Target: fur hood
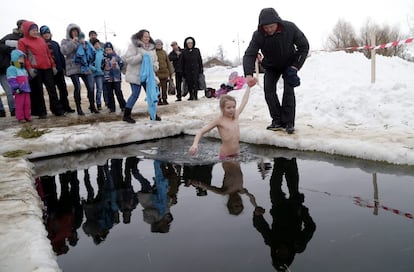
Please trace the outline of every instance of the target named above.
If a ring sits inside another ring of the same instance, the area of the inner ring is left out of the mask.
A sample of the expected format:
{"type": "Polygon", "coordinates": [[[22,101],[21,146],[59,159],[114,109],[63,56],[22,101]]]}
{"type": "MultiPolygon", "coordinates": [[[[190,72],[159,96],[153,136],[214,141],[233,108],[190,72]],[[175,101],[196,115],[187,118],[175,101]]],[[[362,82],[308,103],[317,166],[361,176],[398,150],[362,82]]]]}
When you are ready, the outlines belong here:
{"type": "Polygon", "coordinates": [[[78,30],[78,34],[81,33],[81,29],[80,28],[77,24],[72,23],[68,25],[66,31],[66,39],[70,39],[69,40],[73,38],[72,36],[71,38],[71,31],[72,29],[76,29],[78,30]]]}
{"type": "Polygon", "coordinates": [[[149,47],[148,49],[144,47],[144,43],[140,40],[137,38],[131,38],[132,42],[136,47],[140,47],[144,48],[148,50],[155,50],[155,44],[153,40],[151,38],[149,42],[149,47]]]}

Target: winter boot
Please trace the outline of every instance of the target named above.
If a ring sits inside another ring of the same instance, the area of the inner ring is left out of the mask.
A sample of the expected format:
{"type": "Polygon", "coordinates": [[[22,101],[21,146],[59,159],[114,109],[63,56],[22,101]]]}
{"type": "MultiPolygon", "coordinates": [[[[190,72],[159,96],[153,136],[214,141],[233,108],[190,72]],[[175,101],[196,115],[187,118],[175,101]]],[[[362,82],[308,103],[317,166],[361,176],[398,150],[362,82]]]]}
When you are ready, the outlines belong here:
{"type": "Polygon", "coordinates": [[[80,91],[75,91],[74,94],[74,98],[76,106],[77,113],[80,117],[81,116],[85,115],[81,107],[81,102],[80,91]]]}
{"type": "Polygon", "coordinates": [[[6,114],[4,110],[0,110],[0,117],[6,117],[6,114]]]}
{"type": "MultiPolygon", "coordinates": [[[[161,117],[156,114],[155,119],[155,121],[161,121],[161,117]]],[[[152,120],[151,117],[150,115],[150,120],[152,120]]]]}
{"type": "Polygon", "coordinates": [[[132,120],[131,113],[131,108],[125,108],[124,112],[123,121],[127,122],[128,123],[134,123],[136,122],[133,118],[132,120]]]}
{"type": "Polygon", "coordinates": [[[76,102],[76,108],[78,115],[82,116],[85,115],[81,107],[81,106],[80,102],[76,102]]]}
{"type": "Polygon", "coordinates": [[[188,100],[194,100],[194,91],[192,90],[189,91],[190,96],[188,100]]]}
{"type": "Polygon", "coordinates": [[[93,99],[90,99],[89,101],[90,105],[89,110],[90,108],[91,113],[98,113],[100,112],[96,109],[95,104],[93,99]]]}
{"type": "Polygon", "coordinates": [[[94,92],[88,92],[89,108],[92,114],[93,113],[98,113],[100,112],[96,109],[95,104],[95,97],[93,93],[94,92]]]}

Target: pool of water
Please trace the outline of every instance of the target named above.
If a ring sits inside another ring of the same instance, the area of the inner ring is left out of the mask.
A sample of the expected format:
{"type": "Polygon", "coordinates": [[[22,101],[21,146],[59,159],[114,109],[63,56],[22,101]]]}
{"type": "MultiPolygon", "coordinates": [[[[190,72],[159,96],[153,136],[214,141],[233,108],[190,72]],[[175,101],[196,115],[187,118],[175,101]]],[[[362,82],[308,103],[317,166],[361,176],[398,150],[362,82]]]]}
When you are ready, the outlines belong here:
{"type": "Polygon", "coordinates": [[[242,155],[238,160],[222,161],[217,160],[218,140],[202,139],[199,156],[192,157],[187,156],[187,150],[193,138],[184,136],[112,148],[100,149],[86,153],[33,160],[38,191],[45,204],[44,215],[46,228],[54,250],[58,256],[58,262],[63,271],[269,271],[288,269],[292,271],[414,271],[414,223],[413,216],[414,168],[325,155],[318,153],[306,153],[263,146],[242,145],[242,155]]]}

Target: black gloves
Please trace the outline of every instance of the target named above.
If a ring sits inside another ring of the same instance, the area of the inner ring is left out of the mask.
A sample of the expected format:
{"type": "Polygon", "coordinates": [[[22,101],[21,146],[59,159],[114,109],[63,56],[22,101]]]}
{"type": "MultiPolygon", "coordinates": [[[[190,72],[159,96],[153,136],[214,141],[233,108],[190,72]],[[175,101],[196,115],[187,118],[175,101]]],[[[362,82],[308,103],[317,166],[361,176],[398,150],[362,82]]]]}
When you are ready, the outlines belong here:
{"type": "Polygon", "coordinates": [[[300,79],[297,74],[297,69],[296,69],[291,66],[289,66],[285,72],[283,76],[285,80],[289,86],[294,87],[296,87],[300,85],[300,79]]]}

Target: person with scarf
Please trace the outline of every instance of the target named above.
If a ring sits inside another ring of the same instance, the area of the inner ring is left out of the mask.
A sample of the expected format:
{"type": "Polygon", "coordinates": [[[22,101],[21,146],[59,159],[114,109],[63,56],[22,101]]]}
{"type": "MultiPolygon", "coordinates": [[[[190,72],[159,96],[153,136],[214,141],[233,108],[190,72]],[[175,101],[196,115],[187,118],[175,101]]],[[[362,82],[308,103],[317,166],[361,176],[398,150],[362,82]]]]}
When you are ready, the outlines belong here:
{"type": "MultiPolygon", "coordinates": [[[[123,58],[127,64],[125,76],[126,81],[131,85],[131,94],[127,101],[124,112],[123,121],[130,123],[135,123],[135,120],[131,116],[131,112],[140,95],[141,87],[143,87],[147,93],[147,100],[150,104],[152,100],[151,97],[155,94],[156,104],[158,101],[158,94],[151,92],[156,92],[159,81],[155,74],[155,73],[159,68],[158,60],[155,49],[155,44],[148,30],[143,29],[132,35],[130,44],[126,52],[123,56],[123,58]]],[[[160,121],[161,119],[154,111],[154,115],[150,116],[152,120],[160,121]]],[[[155,108],[151,106],[151,111],[155,108]]]]}

